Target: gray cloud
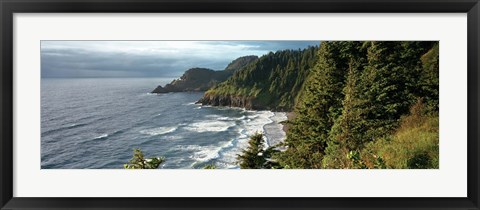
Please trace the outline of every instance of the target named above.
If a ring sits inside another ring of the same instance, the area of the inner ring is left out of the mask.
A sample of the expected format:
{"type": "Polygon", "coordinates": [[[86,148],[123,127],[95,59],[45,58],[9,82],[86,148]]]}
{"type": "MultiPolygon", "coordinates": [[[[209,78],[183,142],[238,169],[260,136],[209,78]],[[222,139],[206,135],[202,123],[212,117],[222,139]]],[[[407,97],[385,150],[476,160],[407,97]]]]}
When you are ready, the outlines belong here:
{"type": "Polygon", "coordinates": [[[196,42],[172,41],[60,41],[42,41],[41,48],[41,72],[43,78],[54,77],[178,77],[186,70],[193,67],[202,67],[221,70],[235,58],[246,55],[262,55],[272,51],[284,49],[296,49],[318,44],[318,41],[203,41],[196,42]]]}

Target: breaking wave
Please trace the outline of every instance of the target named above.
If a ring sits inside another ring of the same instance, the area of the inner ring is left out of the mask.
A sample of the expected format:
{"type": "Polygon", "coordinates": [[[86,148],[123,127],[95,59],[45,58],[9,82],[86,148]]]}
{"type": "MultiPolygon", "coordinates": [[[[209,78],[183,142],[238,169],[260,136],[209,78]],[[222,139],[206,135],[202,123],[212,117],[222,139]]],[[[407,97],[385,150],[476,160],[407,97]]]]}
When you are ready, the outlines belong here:
{"type": "Polygon", "coordinates": [[[148,129],[140,131],[140,133],[147,135],[153,136],[166,134],[169,133],[176,131],[178,127],[160,127],[156,128],[148,129]]]}

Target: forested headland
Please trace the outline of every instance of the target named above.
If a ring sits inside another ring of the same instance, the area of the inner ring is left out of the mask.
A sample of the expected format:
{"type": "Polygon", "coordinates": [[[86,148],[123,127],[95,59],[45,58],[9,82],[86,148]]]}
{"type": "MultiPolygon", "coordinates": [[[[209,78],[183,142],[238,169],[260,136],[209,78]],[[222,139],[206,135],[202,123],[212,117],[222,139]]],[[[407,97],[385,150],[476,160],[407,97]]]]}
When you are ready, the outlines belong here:
{"type": "Polygon", "coordinates": [[[205,91],[217,84],[224,81],[229,78],[232,74],[258,59],[258,56],[244,56],[236,59],[231,62],[224,70],[218,71],[206,68],[200,68],[198,67],[189,69],[178,79],[174,80],[170,83],[164,86],[158,86],[151,92],[154,93],[183,92],[194,91],[205,91]]]}
{"type": "Polygon", "coordinates": [[[224,82],[213,87],[206,92],[203,98],[198,101],[204,105],[227,106],[242,107],[257,110],[264,110],[287,111],[292,110],[297,100],[298,95],[303,86],[305,80],[310,73],[311,69],[316,64],[318,47],[311,47],[301,50],[287,50],[272,52],[261,57],[257,61],[250,64],[235,73],[228,79],[224,82]]]}

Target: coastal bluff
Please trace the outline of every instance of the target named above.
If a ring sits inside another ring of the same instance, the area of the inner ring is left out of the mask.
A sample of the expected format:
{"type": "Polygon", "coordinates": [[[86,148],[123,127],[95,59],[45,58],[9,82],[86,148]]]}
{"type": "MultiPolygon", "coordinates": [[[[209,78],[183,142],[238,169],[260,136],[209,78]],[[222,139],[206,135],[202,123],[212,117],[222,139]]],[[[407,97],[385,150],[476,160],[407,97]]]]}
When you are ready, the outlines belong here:
{"type": "Polygon", "coordinates": [[[232,61],[224,70],[218,71],[206,68],[192,68],[188,70],[178,79],[173,80],[172,82],[164,86],[165,87],[160,86],[156,87],[151,93],[158,93],[181,92],[204,91],[209,89],[215,85],[220,83],[226,80],[231,76],[237,71],[254,62],[258,60],[258,56],[246,56],[240,57],[232,61]]]}

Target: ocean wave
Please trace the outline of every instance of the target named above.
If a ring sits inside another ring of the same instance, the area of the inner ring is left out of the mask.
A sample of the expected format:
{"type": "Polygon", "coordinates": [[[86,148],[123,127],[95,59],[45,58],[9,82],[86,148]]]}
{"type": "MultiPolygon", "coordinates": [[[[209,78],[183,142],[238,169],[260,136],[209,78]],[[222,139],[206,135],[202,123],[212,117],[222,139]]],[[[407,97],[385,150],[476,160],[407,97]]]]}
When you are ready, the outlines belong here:
{"type": "Polygon", "coordinates": [[[82,142],[75,142],[75,145],[88,143],[90,142],[102,140],[105,140],[113,136],[115,136],[124,132],[123,130],[117,130],[117,131],[110,133],[104,133],[99,135],[95,137],[82,142]]]}
{"type": "MultiPolygon", "coordinates": [[[[284,141],[286,137],[286,134],[283,129],[283,125],[280,123],[288,119],[286,113],[280,112],[275,112],[273,116],[269,117],[272,121],[272,123],[267,124],[264,126],[265,134],[267,138],[266,139],[267,146],[272,146],[277,145],[284,141]]],[[[279,149],[282,150],[282,148],[279,149]]]]}
{"type": "Polygon", "coordinates": [[[68,128],[72,128],[79,127],[87,125],[88,124],[83,123],[75,124],[76,123],[69,125],[68,128]]]}
{"type": "Polygon", "coordinates": [[[270,117],[270,119],[277,123],[281,123],[280,122],[288,120],[287,113],[283,112],[274,112],[274,116],[270,117]]]}
{"type": "Polygon", "coordinates": [[[80,127],[88,125],[85,123],[74,124],[76,123],[68,125],[67,125],[59,128],[46,131],[45,131],[41,133],[42,135],[43,136],[58,132],[66,130],[80,127]]]}
{"type": "Polygon", "coordinates": [[[235,145],[232,143],[233,139],[230,140],[220,145],[201,146],[197,145],[182,145],[178,146],[173,150],[177,150],[190,153],[191,155],[190,154],[189,158],[195,161],[191,164],[191,167],[196,167],[194,166],[203,163],[205,163],[212,160],[217,159],[220,157],[220,152],[226,148],[232,147],[235,145]]]}
{"type": "Polygon", "coordinates": [[[219,157],[218,151],[222,148],[213,145],[211,146],[188,145],[187,145],[181,145],[174,147],[174,150],[190,153],[191,154],[189,158],[194,160],[195,162],[191,165],[197,164],[200,162],[205,162],[219,157]]]}
{"type": "Polygon", "coordinates": [[[222,116],[220,115],[214,114],[210,114],[212,115],[205,115],[206,118],[214,118],[215,119],[222,118],[222,116]]]}
{"type": "Polygon", "coordinates": [[[156,128],[153,128],[140,131],[140,133],[147,135],[153,136],[166,134],[169,133],[176,131],[178,127],[160,127],[156,128]]]}
{"type": "Polygon", "coordinates": [[[191,102],[183,104],[181,105],[186,105],[187,106],[192,105],[196,105],[196,100],[195,102],[191,102]]]}
{"type": "Polygon", "coordinates": [[[169,135],[171,136],[167,136],[163,137],[164,139],[171,140],[179,140],[184,138],[184,136],[178,135],[169,135]]]}
{"type": "Polygon", "coordinates": [[[197,164],[199,163],[203,163],[219,157],[219,153],[218,152],[222,149],[213,147],[208,149],[204,148],[201,150],[195,152],[189,157],[191,158],[195,160],[195,161],[192,165],[192,166],[197,164]]]}
{"type": "Polygon", "coordinates": [[[274,116],[274,113],[270,111],[257,111],[259,112],[255,112],[255,114],[247,116],[247,119],[250,119],[248,120],[243,120],[243,126],[245,129],[246,134],[250,136],[251,135],[255,134],[257,132],[264,133],[264,126],[268,124],[273,122],[270,118],[270,117],[274,116]]]}
{"type": "Polygon", "coordinates": [[[190,131],[199,132],[219,132],[226,131],[231,127],[235,126],[234,122],[225,121],[209,120],[205,120],[207,121],[196,122],[188,125],[183,128],[190,131]]]}
{"type": "Polygon", "coordinates": [[[107,134],[103,134],[94,138],[96,140],[102,139],[106,139],[109,135],[107,134]]]}
{"type": "Polygon", "coordinates": [[[244,115],[240,117],[227,117],[219,115],[215,115],[215,114],[213,115],[206,115],[205,117],[223,121],[233,121],[242,120],[246,119],[246,116],[244,115]]]}

